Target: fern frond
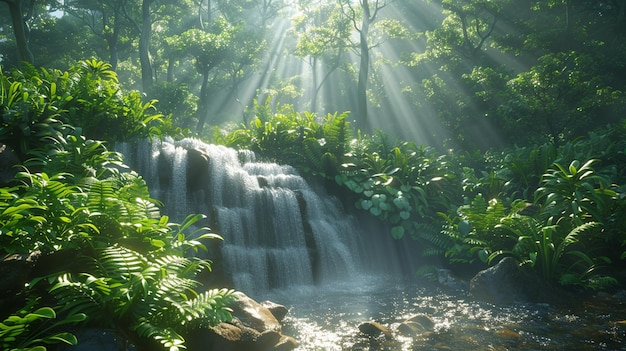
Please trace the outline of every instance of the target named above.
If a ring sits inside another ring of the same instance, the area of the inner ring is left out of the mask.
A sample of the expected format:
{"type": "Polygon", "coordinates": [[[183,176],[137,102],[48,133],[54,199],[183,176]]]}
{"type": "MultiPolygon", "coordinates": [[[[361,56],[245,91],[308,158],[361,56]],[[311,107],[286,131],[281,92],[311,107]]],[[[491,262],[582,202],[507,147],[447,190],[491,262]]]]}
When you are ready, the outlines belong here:
{"type": "Polygon", "coordinates": [[[146,258],[136,252],[126,248],[115,245],[100,250],[96,261],[98,266],[99,272],[102,276],[118,279],[127,279],[132,274],[142,273],[148,265],[146,258]]]}
{"type": "Polygon", "coordinates": [[[61,304],[60,308],[65,311],[69,311],[70,314],[84,313],[88,316],[101,316],[106,320],[106,312],[104,311],[105,303],[101,295],[108,295],[111,291],[106,279],[95,277],[89,274],[81,274],[79,280],[70,274],[66,273],[57,278],[57,283],[48,290],[61,304]]]}

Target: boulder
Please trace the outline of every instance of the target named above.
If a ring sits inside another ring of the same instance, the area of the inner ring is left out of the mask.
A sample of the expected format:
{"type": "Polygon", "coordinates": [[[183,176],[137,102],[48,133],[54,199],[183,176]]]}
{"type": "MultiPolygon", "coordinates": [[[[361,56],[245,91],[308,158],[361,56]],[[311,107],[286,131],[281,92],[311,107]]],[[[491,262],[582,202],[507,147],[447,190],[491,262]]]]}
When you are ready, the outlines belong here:
{"type": "Polygon", "coordinates": [[[274,310],[281,319],[285,316],[287,309],[283,306],[269,302],[259,303],[241,292],[236,292],[234,302],[230,305],[233,317],[232,321],[221,323],[214,327],[195,331],[186,338],[187,349],[191,351],[206,351],[210,350],[231,351],[290,351],[299,346],[296,340],[281,333],[281,325],[270,309],[274,310]]]}
{"type": "Polygon", "coordinates": [[[468,290],[469,286],[468,282],[461,279],[454,275],[450,269],[437,269],[437,280],[439,284],[443,287],[454,290],[464,291],[468,290]]]}
{"type": "Polygon", "coordinates": [[[283,335],[277,344],[273,346],[273,348],[267,350],[270,351],[289,351],[293,350],[299,346],[299,343],[292,337],[283,335]]]}
{"type": "Polygon", "coordinates": [[[233,310],[232,314],[234,318],[240,320],[243,324],[252,328],[259,332],[270,330],[281,332],[281,324],[274,316],[271,311],[241,292],[235,292],[235,301],[230,306],[233,310]]]}
{"type": "Polygon", "coordinates": [[[187,149],[187,183],[188,191],[193,192],[201,189],[206,186],[206,183],[209,178],[209,155],[204,151],[196,149],[187,149]]]}
{"type": "Polygon", "coordinates": [[[558,293],[553,288],[543,281],[541,277],[533,271],[525,267],[520,267],[517,261],[507,256],[494,266],[479,272],[470,280],[470,292],[477,299],[496,304],[504,304],[516,302],[549,302],[558,300],[558,293]]]}
{"type": "Polygon", "coordinates": [[[416,322],[406,321],[398,325],[397,330],[399,334],[408,337],[415,337],[424,333],[426,330],[422,325],[416,322]]]}
{"type": "Polygon", "coordinates": [[[433,330],[435,325],[434,321],[428,316],[424,314],[418,314],[407,319],[398,325],[397,330],[399,334],[409,337],[414,337],[433,330]]]}
{"type": "Polygon", "coordinates": [[[390,329],[377,322],[373,321],[369,321],[363,323],[358,326],[359,331],[367,336],[371,338],[377,338],[382,335],[391,338],[392,334],[390,329]]]}
{"type": "Polygon", "coordinates": [[[281,322],[287,314],[289,310],[285,306],[275,303],[271,301],[265,301],[260,304],[265,308],[267,308],[278,321],[281,322]]]}
{"type": "Polygon", "coordinates": [[[239,351],[252,350],[253,339],[257,337],[261,333],[255,332],[251,333],[251,329],[242,328],[242,326],[230,323],[221,323],[214,327],[197,330],[186,336],[186,346],[188,351],[207,351],[211,350],[230,351],[239,351]]]}

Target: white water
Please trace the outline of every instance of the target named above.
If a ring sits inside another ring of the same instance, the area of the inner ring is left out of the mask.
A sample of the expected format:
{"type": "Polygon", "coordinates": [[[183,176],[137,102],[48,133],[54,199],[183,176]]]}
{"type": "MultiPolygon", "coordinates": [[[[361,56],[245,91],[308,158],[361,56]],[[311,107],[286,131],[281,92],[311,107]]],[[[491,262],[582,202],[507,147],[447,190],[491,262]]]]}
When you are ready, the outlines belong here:
{"type": "Polygon", "coordinates": [[[135,145],[121,145],[117,149],[124,154],[126,162],[147,181],[152,196],[164,202],[164,213],[178,223],[190,213],[203,213],[209,217],[209,222],[224,239],[221,251],[226,275],[232,279],[235,288],[252,295],[278,288],[320,285],[353,279],[374,268],[387,274],[400,266],[391,250],[387,234],[382,232],[380,244],[366,245],[364,241],[368,237],[355,218],[346,214],[339,201],[319,188],[314,189],[290,166],[257,161],[254,153],[204,143],[191,138],[181,141],[145,142],[135,145]],[[203,185],[192,192],[188,192],[187,175],[188,149],[200,150],[209,157],[206,179],[193,179],[203,185]]]}

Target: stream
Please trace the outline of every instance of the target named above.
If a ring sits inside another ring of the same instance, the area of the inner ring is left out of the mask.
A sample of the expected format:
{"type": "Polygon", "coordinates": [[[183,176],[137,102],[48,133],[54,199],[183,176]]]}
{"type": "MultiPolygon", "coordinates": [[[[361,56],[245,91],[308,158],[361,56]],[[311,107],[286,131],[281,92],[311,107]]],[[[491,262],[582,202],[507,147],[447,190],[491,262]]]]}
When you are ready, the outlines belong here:
{"type": "Polygon", "coordinates": [[[563,307],[537,303],[514,304],[499,306],[475,301],[469,293],[444,290],[431,284],[409,285],[390,279],[361,279],[361,284],[351,282],[343,286],[303,287],[266,294],[268,298],[288,306],[290,310],[283,323],[283,332],[296,338],[300,344],[298,351],[377,350],[556,350],[626,350],[626,294],[622,292],[616,295],[601,295],[591,300],[582,301],[577,306],[563,307]],[[407,318],[420,314],[428,315],[435,323],[434,330],[415,337],[404,337],[397,332],[398,325],[407,318]],[[371,341],[359,332],[358,325],[368,321],[375,321],[393,330],[393,340],[371,341]]]}

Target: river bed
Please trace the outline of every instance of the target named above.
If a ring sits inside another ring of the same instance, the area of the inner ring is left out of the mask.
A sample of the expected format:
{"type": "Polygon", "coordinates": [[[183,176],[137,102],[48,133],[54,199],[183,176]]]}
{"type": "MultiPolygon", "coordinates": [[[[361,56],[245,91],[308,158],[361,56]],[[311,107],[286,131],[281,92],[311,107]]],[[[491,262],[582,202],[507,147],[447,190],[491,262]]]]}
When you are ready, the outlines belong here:
{"type": "Polygon", "coordinates": [[[474,300],[467,292],[453,291],[430,285],[407,284],[374,279],[367,279],[358,284],[333,285],[322,287],[303,287],[269,293],[267,298],[289,307],[290,311],[283,323],[283,333],[294,337],[301,343],[297,351],[376,350],[588,350],[626,350],[626,306],[623,293],[585,300],[575,306],[559,307],[550,304],[530,303],[499,306],[474,300]],[[435,323],[434,330],[412,338],[400,335],[396,329],[403,320],[418,314],[428,315],[435,323]],[[375,321],[394,331],[392,340],[381,338],[371,340],[359,333],[358,325],[368,321],[375,321]]]}

